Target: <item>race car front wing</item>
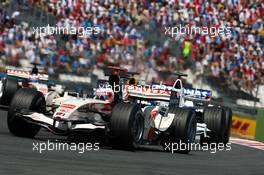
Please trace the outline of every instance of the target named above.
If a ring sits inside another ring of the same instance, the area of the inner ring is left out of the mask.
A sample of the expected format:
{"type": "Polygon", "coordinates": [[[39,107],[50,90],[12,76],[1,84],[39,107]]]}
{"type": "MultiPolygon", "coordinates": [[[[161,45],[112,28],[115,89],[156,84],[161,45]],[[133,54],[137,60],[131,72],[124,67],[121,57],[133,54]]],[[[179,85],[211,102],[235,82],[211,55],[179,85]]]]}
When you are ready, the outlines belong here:
{"type": "Polygon", "coordinates": [[[38,125],[43,127],[47,129],[54,134],[59,135],[67,135],[72,132],[79,131],[93,131],[97,129],[105,129],[105,126],[100,125],[95,125],[91,123],[77,123],[77,124],[73,121],[56,118],[52,118],[52,116],[47,116],[41,113],[26,111],[17,111],[16,114],[16,116],[22,117],[20,118],[27,121],[26,122],[38,125]]]}

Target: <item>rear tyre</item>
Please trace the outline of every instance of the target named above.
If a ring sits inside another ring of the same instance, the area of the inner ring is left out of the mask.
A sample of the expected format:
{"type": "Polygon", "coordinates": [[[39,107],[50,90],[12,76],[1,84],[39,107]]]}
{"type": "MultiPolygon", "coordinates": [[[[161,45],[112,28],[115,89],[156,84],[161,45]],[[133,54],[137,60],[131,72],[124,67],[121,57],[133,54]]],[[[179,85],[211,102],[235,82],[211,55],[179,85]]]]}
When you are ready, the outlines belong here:
{"type": "Polygon", "coordinates": [[[205,138],[202,134],[201,140],[201,144],[206,143],[210,144],[211,143],[216,143],[216,144],[225,142],[224,141],[225,127],[225,111],[222,109],[224,108],[216,107],[208,107],[204,109],[204,122],[207,126],[207,128],[211,131],[207,133],[209,134],[207,135],[210,136],[205,138]]]}
{"type": "Polygon", "coordinates": [[[224,107],[225,121],[224,137],[224,144],[227,144],[229,141],[230,133],[232,118],[232,110],[228,107],[224,107]]]}
{"type": "Polygon", "coordinates": [[[20,137],[24,137],[31,138],[35,136],[39,131],[40,130],[40,126],[30,123],[29,123],[25,120],[19,116],[16,115],[17,110],[22,110],[22,109],[26,111],[28,110],[38,112],[40,113],[45,112],[45,99],[42,93],[33,89],[29,88],[21,88],[15,94],[12,100],[9,108],[7,122],[10,133],[20,137]]]}
{"type": "Polygon", "coordinates": [[[16,92],[20,87],[19,88],[18,82],[17,80],[5,78],[5,79],[2,80],[2,92],[1,101],[0,99],[1,104],[5,105],[9,105],[13,97],[16,92]]]}
{"type": "Polygon", "coordinates": [[[195,140],[196,132],[197,120],[195,114],[192,109],[188,108],[181,108],[173,107],[169,109],[169,113],[171,113],[175,114],[174,119],[168,131],[170,132],[169,135],[164,135],[161,140],[161,146],[167,151],[172,151],[167,149],[167,145],[175,144],[176,143],[178,147],[175,151],[176,152],[186,154],[190,152],[191,148],[190,142],[192,144],[195,140]]]}
{"type": "Polygon", "coordinates": [[[144,121],[143,114],[140,107],[139,106],[135,104],[119,103],[114,108],[111,115],[110,122],[110,127],[111,139],[110,141],[113,148],[117,149],[134,150],[142,143],[144,128],[144,121]]]}

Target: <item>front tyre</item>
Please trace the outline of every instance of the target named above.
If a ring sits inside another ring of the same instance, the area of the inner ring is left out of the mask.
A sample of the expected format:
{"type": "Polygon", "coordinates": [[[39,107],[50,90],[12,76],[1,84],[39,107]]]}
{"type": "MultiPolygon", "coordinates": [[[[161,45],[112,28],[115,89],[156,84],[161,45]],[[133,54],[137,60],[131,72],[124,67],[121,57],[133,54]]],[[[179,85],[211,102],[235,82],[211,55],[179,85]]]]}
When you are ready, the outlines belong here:
{"type": "Polygon", "coordinates": [[[226,145],[229,141],[230,133],[232,118],[232,111],[229,107],[225,107],[223,108],[225,112],[224,111],[225,119],[225,125],[224,134],[224,138],[223,143],[226,145]]]}
{"type": "Polygon", "coordinates": [[[140,107],[141,106],[139,106],[135,104],[119,103],[113,109],[111,114],[110,123],[111,143],[113,148],[130,150],[134,150],[142,143],[144,128],[144,120],[142,111],[140,107]]]}
{"type": "Polygon", "coordinates": [[[16,114],[18,110],[28,110],[41,113],[45,111],[45,99],[42,93],[33,89],[29,88],[20,88],[15,94],[12,100],[9,108],[7,122],[10,133],[20,137],[24,137],[31,138],[35,136],[39,131],[40,130],[40,126],[30,123],[29,123],[25,120],[16,114]]]}
{"type": "Polygon", "coordinates": [[[210,136],[205,138],[202,134],[201,140],[201,144],[206,143],[210,144],[211,143],[216,143],[216,144],[225,142],[224,141],[225,127],[225,112],[223,108],[217,107],[206,107],[204,110],[204,122],[207,126],[207,127],[210,131],[208,132],[208,136],[210,136]]]}

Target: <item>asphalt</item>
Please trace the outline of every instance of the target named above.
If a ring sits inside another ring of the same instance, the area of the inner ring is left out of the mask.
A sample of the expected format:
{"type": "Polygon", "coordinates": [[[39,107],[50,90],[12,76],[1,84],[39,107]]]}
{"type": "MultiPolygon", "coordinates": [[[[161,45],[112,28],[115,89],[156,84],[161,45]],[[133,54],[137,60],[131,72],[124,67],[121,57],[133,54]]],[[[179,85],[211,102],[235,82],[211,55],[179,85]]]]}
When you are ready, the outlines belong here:
{"type": "Polygon", "coordinates": [[[113,150],[107,147],[100,147],[98,151],[93,150],[89,151],[87,150],[83,153],[78,153],[78,151],[54,151],[44,151],[41,153],[35,149],[33,145],[50,142],[55,143],[64,143],[66,138],[53,135],[44,130],[39,133],[35,139],[30,139],[15,137],[9,133],[6,123],[6,111],[0,111],[0,174],[17,174],[15,175],[41,174],[45,175],[50,174],[68,174],[103,175],[163,175],[200,174],[205,175],[209,174],[220,175],[237,174],[235,175],[250,174],[259,175],[264,174],[264,152],[260,150],[255,149],[233,144],[231,151],[218,151],[214,154],[209,151],[194,151],[187,155],[177,153],[173,154],[163,151],[158,147],[145,147],[133,152],[129,151],[113,150]]]}

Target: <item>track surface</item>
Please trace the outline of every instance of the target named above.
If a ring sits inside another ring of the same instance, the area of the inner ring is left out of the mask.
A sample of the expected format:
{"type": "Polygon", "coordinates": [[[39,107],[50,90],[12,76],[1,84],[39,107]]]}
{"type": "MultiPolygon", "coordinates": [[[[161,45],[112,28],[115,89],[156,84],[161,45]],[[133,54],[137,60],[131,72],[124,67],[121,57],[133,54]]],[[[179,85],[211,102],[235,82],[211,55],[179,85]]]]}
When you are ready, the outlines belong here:
{"type": "Polygon", "coordinates": [[[158,174],[167,175],[190,174],[217,174],[221,175],[234,174],[240,175],[245,174],[250,174],[259,175],[264,173],[264,151],[233,144],[231,151],[223,151],[213,154],[208,151],[202,151],[192,152],[188,155],[177,154],[173,154],[161,151],[159,148],[141,149],[135,152],[113,150],[109,148],[102,148],[98,151],[87,151],[81,154],[76,151],[47,151],[41,154],[37,151],[33,151],[33,143],[40,142],[45,142],[49,139],[64,139],[51,135],[45,131],[40,132],[35,140],[15,137],[10,134],[6,125],[6,112],[0,110],[0,174],[21,174],[25,175],[32,174],[57,174],[55,175],[66,174],[105,175],[109,174],[118,175],[154,175],[158,174]]]}

